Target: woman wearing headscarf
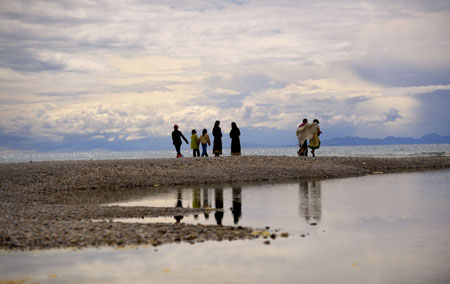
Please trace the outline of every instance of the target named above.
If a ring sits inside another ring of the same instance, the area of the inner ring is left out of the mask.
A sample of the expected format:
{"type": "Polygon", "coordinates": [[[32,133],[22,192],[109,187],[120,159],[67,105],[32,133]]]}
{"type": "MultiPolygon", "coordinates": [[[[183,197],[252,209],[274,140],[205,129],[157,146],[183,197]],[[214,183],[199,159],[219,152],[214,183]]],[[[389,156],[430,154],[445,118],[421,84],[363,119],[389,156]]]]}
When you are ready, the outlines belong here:
{"type": "Polygon", "coordinates": [[[231,139],[231,155],[236,156],[242,155],[241,154],[241,149],[240,140],[239,135],[240,137],[240,131],[235,122],[232,122],[231,125],[232,128],[229,134],[231,139]]]}
{"type": "Polygon", "coordinates": [[[222,154],[222,134],[220,126],[219,128],[220,123],[221,122],[217,120],[214,125],[213,129],[212,134],[214,138],[213,147],[213,153],[216,155],[214,156],[218,156],[222,154]]]}

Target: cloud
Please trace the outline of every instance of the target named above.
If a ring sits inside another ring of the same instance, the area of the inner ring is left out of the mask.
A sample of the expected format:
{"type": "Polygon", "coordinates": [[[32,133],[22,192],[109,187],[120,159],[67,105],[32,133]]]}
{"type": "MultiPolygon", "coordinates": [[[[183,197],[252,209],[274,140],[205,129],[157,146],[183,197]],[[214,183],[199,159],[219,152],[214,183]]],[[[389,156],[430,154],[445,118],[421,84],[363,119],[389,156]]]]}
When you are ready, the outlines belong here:
{"type": "MultiPolygon", "coordinates": [[[[18,1],[0,2],[0,134],[27,137],[51,137],[54,141],[72,134],[100,139],[131,140],[144,137],[168,135],[173,124],[178,123],[185,129],[210,127],[215,120],[222,120],[225,130],[233,120],[243,127],[289,130],[304,117],[319,118],[324,128],[340,129],[347,134],[384,138],[387,134],[418,136],[428,133],[417,125],[425,113],[418,111],[428,93],[448,92],[450,83],[449,1],[380,1],[376,2],[332,1],[182,1],[18,1]]],[[[433,95],[433,104],[427,104],[427,114],[447,101],[444,96],[433,95]]],[[[440,129],[445,136],[449,128],[431,120],[432,129],[440,129]]]]}
{"type": "Polygon", "coordinates": [[[397,109],[393,108],[389,108],[389,110],[385,113],[386,117],[385,123],[386,122],[392,122],[397,120],[398,119],[402,118],[402,117],[399,113],[397,109]]]}

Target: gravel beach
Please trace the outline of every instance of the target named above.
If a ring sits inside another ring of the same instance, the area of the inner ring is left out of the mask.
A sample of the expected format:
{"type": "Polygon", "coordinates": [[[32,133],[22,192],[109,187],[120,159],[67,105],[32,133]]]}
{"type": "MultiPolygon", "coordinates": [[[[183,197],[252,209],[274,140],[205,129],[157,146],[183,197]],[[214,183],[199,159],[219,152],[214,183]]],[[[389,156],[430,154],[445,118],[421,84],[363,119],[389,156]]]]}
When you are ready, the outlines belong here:
{"type": "Polygon", "coordinates": [[[266,183],[285,182],[304,179],[324,179],[366,175],[376,173],[387,173],[450,168],[450,157],[371,158],[367,157],[325,157],[242,156],[236,157],[183,158],[177,159],[106,160],[102,161],[61,161],[0,164],[0,200],[2,211],[0,219],[0,250],[23,250],[57,248],[78,248],[91,246],[158,245],[175,242],[202,242],[208,240],[225,240],[250,239],[268,236],[260,233],[258,228],[230,227],[225,226],[177,224],[135,224],[92,220],[109,220],[113,218],[132,217],[136,218],[198,214],[207,209],[133,207],[99,206],[106,202],[111,202],[114,197],[122,199],[141,191],[147,191],[161,187],[184,187],[198,185],[244,183],[266,183]]]}

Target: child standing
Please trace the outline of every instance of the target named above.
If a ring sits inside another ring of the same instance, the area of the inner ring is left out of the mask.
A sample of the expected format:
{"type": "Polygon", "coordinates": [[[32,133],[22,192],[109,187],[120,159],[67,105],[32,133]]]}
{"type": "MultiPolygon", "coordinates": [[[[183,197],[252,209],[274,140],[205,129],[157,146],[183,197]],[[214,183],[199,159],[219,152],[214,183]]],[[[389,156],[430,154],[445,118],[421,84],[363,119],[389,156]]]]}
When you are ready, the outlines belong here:
{"type": "Polygon", "coordinates": [[[201,143],[202,147],[202,153],[201,157],[205,157],[204,156],[208,157],[207,150],[207,146],[210,145],[211,145],[210,139],[206,129],[203,129],[202,134],[199,139],[201,143]]]}
{"type": "Polygon", "coordinates": [[[196,130],[194,129],[192,130],[191,143],[191,148],[193,151],[193,157],[200,157],[199,144],[199,139],[196,133],[196,130]]]}

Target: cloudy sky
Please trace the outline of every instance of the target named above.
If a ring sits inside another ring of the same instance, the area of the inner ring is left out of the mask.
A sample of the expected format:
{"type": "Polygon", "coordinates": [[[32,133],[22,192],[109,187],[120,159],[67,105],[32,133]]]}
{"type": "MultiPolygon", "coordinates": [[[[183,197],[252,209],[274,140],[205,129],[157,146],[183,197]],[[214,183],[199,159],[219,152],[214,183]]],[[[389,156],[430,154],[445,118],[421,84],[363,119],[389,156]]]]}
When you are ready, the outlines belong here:
{"type": "Polygon", "coordinates": [[[430,133],[450,135],[450,2],[446,0],[381,0],[377,1],[331,0],[318,1],[288,0],[275,1],[263,0],[175,0],[146,1],[142,0],[114,1],[69,0],[51,1],[16,0],[0,2],[0,140],[0,149],[4,151],[16,148],[31,149],[40,143],[67,144],[74,140],[100,148],[113,142],[168,137],[175,122],[187,136],[192,128],[211,130],[215,120],[221,120],[225,134],[229,131],[231,122],[235,120],[243,132],[242,140],[259,144],[285,137],[295,143],[295,127],[303,117],[320,119],[325,138],[352,136],[382,138],[389,135],[418,137],[430,133]]]}

